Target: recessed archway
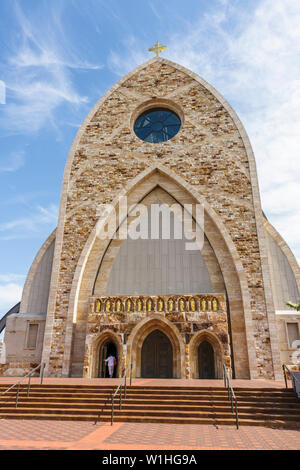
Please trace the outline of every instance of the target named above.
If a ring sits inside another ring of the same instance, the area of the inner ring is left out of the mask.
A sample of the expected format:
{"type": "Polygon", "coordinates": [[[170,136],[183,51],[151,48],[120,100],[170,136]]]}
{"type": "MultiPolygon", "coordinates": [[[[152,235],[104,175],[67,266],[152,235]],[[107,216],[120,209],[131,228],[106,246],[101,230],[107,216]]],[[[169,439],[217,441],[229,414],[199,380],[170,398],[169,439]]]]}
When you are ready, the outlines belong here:
{"type": "MultiPolygon", "coordinates": [[[[114,341],[110,340],[108,340],[104,342],[103,341],[99,349],[97,377],[101,378],[105,378],[109,376],[108,365],[106,361],[106,359],[110,356],[112,356],[116,358],[116,364],[118,364],[119,360],[117,351],[117,347],[114,341]]],[[[114,366],[113,377],[117,377],[117,368],[115,367],[114,366]]]]}
{"type": "Polygon", "coordinates": [[[134,377],[142,377],[142,350],[145,340],[149,335],[157,330],[166,336],[171,345],[172,349],[173,362],[172,367],[172,378],[184,378],[185,376],[184,364],[185,354],[185,348],[181,337],[177,328],[169,321],[159,315],[153,315],[138,323],[129,336],[127,344],[127,364],[132,364],[132,372],[134,377]]]}
{"type": "Polygon", "coordinates": [[[200,379],[215,379],[215,356],[213,347],[210,342],[206,341],[202,341],[198,347],[198,371],[200,379]]]}
{"type": "Polygon", "coordinates": [[[110,353],[116,356],[117,362],[114,372],[114,377],[120,377],[122,373],[122,345],[119,337],[113,332],[109,330],[104,330],[99,336],[95,338],[94,342],[92,343],[89,355],[89,364],[90,364],[88,376],[91,377],[108,377],[106,363],[105,365],[104,361],[110,353]]]}
{"type": "Polygon", "coordinates": [[[144,341],[141,352],[141,376],[147,378],[173,378],[173,350],[171,342],[167,336],[160,330],[156,329],[150,333],[144,341]]]}
{"type": "Polygon", "coordinates": [[[190,356],[191,372],[192,378],[214,378],[219,379],[223,377],[223,365],[225,362],[225,355],[229,355],[229,350],[225,353],[224,348],[217,336],[217,335],[212,332],[205,330],[206,331],[201,331],[194,336],[191,341],[189,346],[190,352],[190,356]],[[211,373],[208,375],[214,375],[209,377],[201,376],[201,370],[204,376],[208,373],[204,370],[208,366],[204,367],[198,360],[204,359],[204,354],[209,354],[208,362],[213,361],[213,364],[210,363],[211,373]]]}
{"type": "MultiPolygon", "coordinates": [[[[201,198],[186,182],[161,166],[157,166],[148,170],[135,179],[126,193],[128,197],[128,207],[138,203],[159,186],[173,198],[181,204],[203,204],[205,213],[205,224],[204,231],[218,261],[223,276],[229,303],[233,353],[235,359],[235,377],[240,378],[249,378],[249,376],[256,376],[257,371],[256,366],[254,340],[247,282],[243,268],[233,243],[224,225],[205,199],[201,198]]],[[[69,309],[72,314],[67,324],[67,336],[72,337],[75,325],[74,343],[72,363],[78,363],[83,360],[85,346],[84,341],[89,304],[88,304],[99,267],[99,256],[104,257],[111,241],[97,236],[96,226],[82,253],[74,278],[69,309]]],[[[68,371],[71,351],[67,346],[65,352],[65,370],[68,371]]],[[[119,250],[115,250],[110,260],[111,264],[119,250]]],[[[103,281],[107,282],[108,270],[102,277],[103,281]]],[[[114,204],[118,217],[118,199],[114,204]]],[[[173,377],[184,376],[177,371],[173,377]]],[[[110,213],[105,221],[110,219],[110,213]]]]}

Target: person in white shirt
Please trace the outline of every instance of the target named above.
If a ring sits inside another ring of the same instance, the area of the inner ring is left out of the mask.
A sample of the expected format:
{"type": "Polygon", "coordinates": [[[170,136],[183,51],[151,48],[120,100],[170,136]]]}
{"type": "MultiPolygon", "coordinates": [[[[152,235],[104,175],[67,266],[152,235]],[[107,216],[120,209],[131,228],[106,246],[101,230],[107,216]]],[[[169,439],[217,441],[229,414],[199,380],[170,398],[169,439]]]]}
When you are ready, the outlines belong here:
{"type": "Polygon", "coordinates": [[[116,363],[116,358],[112,355],[111,355],[104,361],[108,363],[108,367],[110,379],[111,377],[112,379],[114,371],[114,367],[116,363]]]}

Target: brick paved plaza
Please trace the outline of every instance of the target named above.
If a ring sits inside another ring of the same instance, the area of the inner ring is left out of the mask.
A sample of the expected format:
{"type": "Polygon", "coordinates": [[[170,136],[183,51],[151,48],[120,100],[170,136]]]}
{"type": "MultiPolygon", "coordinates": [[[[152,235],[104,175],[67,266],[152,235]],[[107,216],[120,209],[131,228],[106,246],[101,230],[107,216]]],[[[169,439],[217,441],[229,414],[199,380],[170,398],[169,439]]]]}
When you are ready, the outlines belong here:
{"type": "Polygon", "coordinates": [[[249,427],[243,426],[238,430],[230,426],[190,425],[127,423],[117,423],[112,426],[108,423],[94,425],[90,422],[75,422],[31,420],[0,420],[0,450],[137,450],[234,450],[300,450],[300,430],[274,429],[253,426],[249,427]]]}
{"type": "MultiPolygon", "coordinates": [[[[276,429],[259,426],[241,426],[238,431],[234,426],[218,425],[176,424],[156,423],[116,423],[112,426],[108,423],[99,423],[95,426],[93,422],[78,421],[30,420],[0,419],[0,450],[90,450],[206,450],[300,450],[300,422],[299,429],[276,429]]],[[[147,385],[164,385],[165,383],[184,386],[199,386],[199,382],[204,386],[223,386],[223,380],[192,380],[134,379],[134,385],[142,386],[147,385]]],[[[233,387],[257,387],[264,388],[273,387],[283,388],[285,383],[265,380],[233,380],[233,387]]],[[[88,384],[99,383],[99,379],[78,379],[46,378],[44,383],[88,384]]],[[[119,379],[101,379],[101,383],[119,384],[119,379]]],[[[12,383],[12,378],[0,377],[0,383],[12,383]]],[[[32,383],[37,383],[41,380],[37,377],[32,379],[32,383]]]]}

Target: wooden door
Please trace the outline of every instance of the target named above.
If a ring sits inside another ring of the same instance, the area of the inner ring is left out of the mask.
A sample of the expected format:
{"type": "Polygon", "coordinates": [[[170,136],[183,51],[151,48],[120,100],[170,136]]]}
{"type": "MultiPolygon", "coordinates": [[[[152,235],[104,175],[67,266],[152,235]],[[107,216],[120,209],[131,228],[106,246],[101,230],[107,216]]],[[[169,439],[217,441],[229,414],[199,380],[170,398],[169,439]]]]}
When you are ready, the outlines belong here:
{"type": "Polygon", "coordinates": [[[170,341],[165,334],[158,330],[151,332],[145,340],[142,349],[141,359],[142,371],[142,377],[149,378],[171,378],[173,375],[173,355],[172,346],[170,341]]]}
{"type": "Polygon", "coordinates": [[[214,353],[213,347],[208,341],[204,341],[199,345],[198,352],[199,375],[199,379],[214,379],[215,377],[214,353]]]}

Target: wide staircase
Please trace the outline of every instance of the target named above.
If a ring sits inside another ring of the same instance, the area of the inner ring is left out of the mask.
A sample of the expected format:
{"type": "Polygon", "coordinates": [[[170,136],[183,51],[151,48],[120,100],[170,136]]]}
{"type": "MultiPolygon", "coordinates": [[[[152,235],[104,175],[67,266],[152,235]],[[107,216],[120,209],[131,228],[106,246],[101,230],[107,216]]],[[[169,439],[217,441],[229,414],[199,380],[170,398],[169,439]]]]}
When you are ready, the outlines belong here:
{"type": "MultiPolygon", "coordinates": [[[[235,425],[236,421],[228,398],[227,389],[219,387],[141,386],[128,386],[126,400],[122,390],[122,409],[119,409],[119,395],[114,401],[114,422],[172,423],[185,424],[235,425]]],[[[1,383],[0,388],[0,419],[47,419],[60,420],[111,421],[111,402],[109,398],[116,387],[101,385],[67,385],[33,384],[27,397],[27,385],[21,385],[18,397],[18,403],[16,408],[16,390],[14,389],[5,395],[1,395],[9,386],[1,383]]],[[[264,388],[234,388],[238,404],[239,425],[256,425],[274,427],[300,427],[300,405],[292,389],[264,388]]]]}

